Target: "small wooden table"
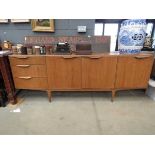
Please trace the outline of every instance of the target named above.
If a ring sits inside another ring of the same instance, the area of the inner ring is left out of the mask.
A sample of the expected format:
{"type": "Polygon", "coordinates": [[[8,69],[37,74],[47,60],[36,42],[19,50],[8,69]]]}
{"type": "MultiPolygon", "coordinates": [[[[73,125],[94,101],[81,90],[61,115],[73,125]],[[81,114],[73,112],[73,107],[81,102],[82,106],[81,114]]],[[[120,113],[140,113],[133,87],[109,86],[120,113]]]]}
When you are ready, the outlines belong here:
{"type": "Polygon", "coordinates": [[[10,66],[10,64],[8,59],[8,55],[12,53],[11,52],[7,52],[5,53],[0,53],[0,71],[2,75],[4,82],[7,94],[8,100],[8,101],[13,104],[17,104],[16,103],[15,89],[12,76],[10,66]]]}

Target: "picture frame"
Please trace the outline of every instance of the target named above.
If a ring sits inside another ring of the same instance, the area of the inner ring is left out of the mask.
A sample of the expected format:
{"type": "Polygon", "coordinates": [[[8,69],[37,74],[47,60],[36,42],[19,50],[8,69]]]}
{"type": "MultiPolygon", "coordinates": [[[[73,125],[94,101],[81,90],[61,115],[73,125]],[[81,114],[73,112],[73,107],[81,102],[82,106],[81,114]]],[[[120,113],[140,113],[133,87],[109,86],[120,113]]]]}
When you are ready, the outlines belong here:
{"type": "Polygon", "coordinates": [[[7,19],[0,19],[0,23],[8,23],[10,21],[7,19]]]}
{"type": "Polygon", "coordinates": [[[31,22],[32,27],[32,31],[39,32],[54,32],[54,19],[32,19],[31,22]]]}
{"type": "Polygon", "coordinates": [[[25,23],[30,22],[30,19],[11,19],[11,23],[25,23]]]}

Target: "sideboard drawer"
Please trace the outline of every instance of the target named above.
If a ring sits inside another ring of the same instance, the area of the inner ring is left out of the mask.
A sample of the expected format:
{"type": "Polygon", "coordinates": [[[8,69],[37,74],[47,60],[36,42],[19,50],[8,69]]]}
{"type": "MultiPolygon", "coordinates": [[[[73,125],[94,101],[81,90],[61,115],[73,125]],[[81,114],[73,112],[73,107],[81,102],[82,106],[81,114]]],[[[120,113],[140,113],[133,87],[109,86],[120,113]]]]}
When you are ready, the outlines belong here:
{"type": "Polygon", "coordinates": [[[24,78],[24,76],[39,77],[47,77],[46,72],[46,66],[44,65],[13,65],[15,66],[11,66],[13,75],[13,77],[19,77],[23,76],[24,78]]]}
{"type": "Polygon", "coordinates": [[[38,64],[42,65],[40,64],[45,64],[45,56],[31,56],[23,55],[25,56],[19,55],[21,56],[10,56],[9,58],[11,66],[18,65],[24,64],[23,65],[27,64],[25,65],[30,64],[36,64],[34,65],[38,64]]]}
{"type": "Polygon", "coordinates": [[[30,77],[26,76],[28,77],[15,77],[14,80],[15,85],[16,89],[30,89],[39,90],[43,90],[47,89],[47,78],[36,78],[30,77]]]}

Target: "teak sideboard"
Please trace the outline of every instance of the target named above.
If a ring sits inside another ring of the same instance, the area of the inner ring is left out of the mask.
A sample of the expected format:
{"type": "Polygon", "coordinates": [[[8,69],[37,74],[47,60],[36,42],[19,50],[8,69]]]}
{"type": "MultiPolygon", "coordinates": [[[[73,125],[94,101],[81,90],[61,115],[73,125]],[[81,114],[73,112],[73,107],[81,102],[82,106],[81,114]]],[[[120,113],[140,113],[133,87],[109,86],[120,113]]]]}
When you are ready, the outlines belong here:
{"type": "Polygon", "coordinates": [[[124,55],[112,54],[93,54],[91,55],[10,55],[9,58],[14,81],[16,89],[24,89],[43,90],[47,91],[48,95],[49,101],[51,101],[51,95],[52,91],[112,91],[112,102],[115,96],[115,92],[118,90],[135,89],[147,89],[154,58],[153,54],[124,55]]]}

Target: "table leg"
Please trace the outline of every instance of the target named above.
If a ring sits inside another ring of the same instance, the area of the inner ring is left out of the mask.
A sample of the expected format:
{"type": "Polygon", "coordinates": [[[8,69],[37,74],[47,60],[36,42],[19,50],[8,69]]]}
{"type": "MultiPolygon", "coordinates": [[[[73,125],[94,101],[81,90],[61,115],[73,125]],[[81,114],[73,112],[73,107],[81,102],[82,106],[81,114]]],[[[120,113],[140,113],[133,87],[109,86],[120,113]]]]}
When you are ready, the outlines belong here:
{"type": "Polygon", "coordinates": [[[112,90],[112,96],[111,100],[113,103],[115,96],[116,90],[112,90]]]}
{"type": "Polygon", "coordinates": [[[47,90],[47,91],[49,102],[51,102],[52,94],[50,90],[47,90]]]}

